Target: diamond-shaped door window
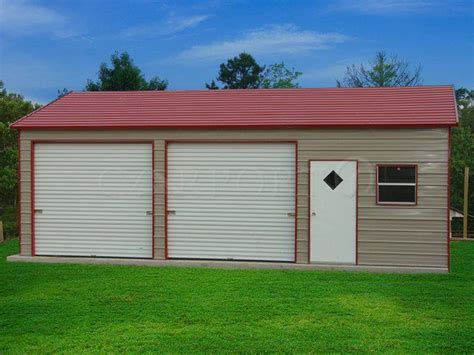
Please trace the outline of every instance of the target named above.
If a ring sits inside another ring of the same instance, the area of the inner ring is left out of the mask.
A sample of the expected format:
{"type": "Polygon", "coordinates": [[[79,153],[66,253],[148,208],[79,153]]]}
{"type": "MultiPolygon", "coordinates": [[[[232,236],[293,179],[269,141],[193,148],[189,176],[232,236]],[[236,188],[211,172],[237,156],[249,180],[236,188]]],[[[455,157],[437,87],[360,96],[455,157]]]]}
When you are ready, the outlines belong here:
{"type": "Polygon", "coordinates": [[[325,177],[323,181],[333,190],[344,180],[333,170],[325,177]]]}

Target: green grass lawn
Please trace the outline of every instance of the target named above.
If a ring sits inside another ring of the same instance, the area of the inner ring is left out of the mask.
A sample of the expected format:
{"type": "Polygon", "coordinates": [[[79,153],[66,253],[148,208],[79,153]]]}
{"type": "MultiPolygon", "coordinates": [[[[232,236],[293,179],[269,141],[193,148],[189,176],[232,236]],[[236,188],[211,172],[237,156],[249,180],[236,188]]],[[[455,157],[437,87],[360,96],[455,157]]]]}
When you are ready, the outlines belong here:
{"type": "Polygon", "coordinates": [[[456,242],[452,244],[452,274],[431,275],[427,274],[409,275],[338,272],[273,270],[229,270],[181,268],[158,268],[123,266],[34,264],[5,262],[5,256],[17,253],[17,240],[0,244],[0,353],[23,352],[150,352],[155,351],[178,352],[335,352],[358,351],[411,352],[474,352],[474,242],[456,242]]]}

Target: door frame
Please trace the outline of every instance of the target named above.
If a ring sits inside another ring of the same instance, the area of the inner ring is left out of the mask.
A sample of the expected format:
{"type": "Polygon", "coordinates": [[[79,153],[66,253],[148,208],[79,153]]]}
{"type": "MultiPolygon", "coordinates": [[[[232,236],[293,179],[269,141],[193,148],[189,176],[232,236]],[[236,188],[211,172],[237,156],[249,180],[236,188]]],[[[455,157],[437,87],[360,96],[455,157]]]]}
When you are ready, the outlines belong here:
{"type": "Polygon", "coordinates": [[[31,157],[30,164],[31,194],[31,255],[36,256],[35,241],[35,148],[36,144],[149,144],[152,151],[151,160],[152,158],[152,192],[151,190],[152,198],[152,231],[151,235],[152,241],[152,255],[151,259],[155,259],[155,151],[154,146],[155,148],[154,140],[122,140],[112,139],[110,140],[104,139],[30,139],[30,153],[31,157]]]}
{"type": "Polygon", "coordinates": [[[358,236],[358,218],[359,206],[358,202],[359,194],[359,182],[358,184],[359,176],[359,161],[356,159],[309,159],[308,162],[308,263],[311,263],[311,200],[311,162],[325,161],[330,162],[330,161],[339,162],[356,162],[356,207],[355,240],[355,265],[358,265],[358,243],[359,245],[358,236]]]}
{"type": "Polygon", "coordinates": [[[253,139],[246,140],[224,139],[170,139],[165,141],[164,183],[165,195],[165,259],[169,259],[168,252],[168,148],[169,144],[195,144],[199,143],[206,144],[282,144],[294,144],[295,156],[294,160],[295,164],[295,188],[294,219],[294,258],[293,263],[297,263],[297,249],[298,251],[297,242],[297,235],[298,231],[297,222],[298,215],[297,211],[298,201],[298,140],[261,139],[251,140],[253,139]]]}

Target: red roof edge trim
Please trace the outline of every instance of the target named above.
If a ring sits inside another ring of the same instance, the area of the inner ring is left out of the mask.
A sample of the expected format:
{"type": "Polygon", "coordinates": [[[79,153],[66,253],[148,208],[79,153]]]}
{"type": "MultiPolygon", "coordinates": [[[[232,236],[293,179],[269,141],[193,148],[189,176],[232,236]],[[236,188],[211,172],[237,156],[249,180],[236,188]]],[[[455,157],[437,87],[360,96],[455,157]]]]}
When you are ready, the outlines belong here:
{"type": "Polygon", "coordinates": [[[452,89],[454,104],[456,120],[456,124],[452,126],[455,127],[457,127],[459,124],[459,115],[456,96],[456,91],[454,85],[452,85],[452,89]]]}
{"type": "Polygon", "coordinates": [[[73,93],[73,91],[69,91],[69,92],[62,96],[57,98],[46,104],[33,111],[17,120],[9,125],[9,126],[11,129],[15,129],[28,128],[26,127],[17,127],[17,126],[20,122],[34,114],[38,113],[39,112],[49,106],[53,104],[72,93],[73,93]]]}
{"type": "Polygon", "coordinates": [[[154,129],[159,130],[168,129],[179,130],[177,129],[200,130],[217,130],[215,131],[230,129],[302,129],[306,128],[315,129],[329,129],[333,128],[348,129],[370,129],[398,128],[402,129],[425,128],[443,128],[456,127],[457,124],[444,124],[366,124],[362,125],[344,124],[322,125],[318,124],[296,125],[283,125],[279,126],[273,125],[240,125],[218,126],[200,126],[184,125],[151,126],[153,125],[145,126],[92,126],[88,125],[80,126],[48,126],[42,127],[34,126],[30,127],[26,126],[20,128],[37,131],[52,130],[108,130],[145,130],[154,129]]]}

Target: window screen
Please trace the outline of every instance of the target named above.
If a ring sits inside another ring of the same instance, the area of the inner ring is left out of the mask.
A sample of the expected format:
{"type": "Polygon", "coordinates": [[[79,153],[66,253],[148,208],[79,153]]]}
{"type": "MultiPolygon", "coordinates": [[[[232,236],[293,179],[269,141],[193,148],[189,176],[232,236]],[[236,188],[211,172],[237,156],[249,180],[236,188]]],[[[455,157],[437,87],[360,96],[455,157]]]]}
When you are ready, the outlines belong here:
{"type": "Polygon", "coordinates": [[[401,166],[391,165],[389,166],[385,165],[383,166],[378,166],[378,179],[377,183],[378,195],[378,201],[376,202],[383,203],[406,204],[416,204],[416,184],[417,180],[416,173],[417,175],[416,166],[401,166]]]}

